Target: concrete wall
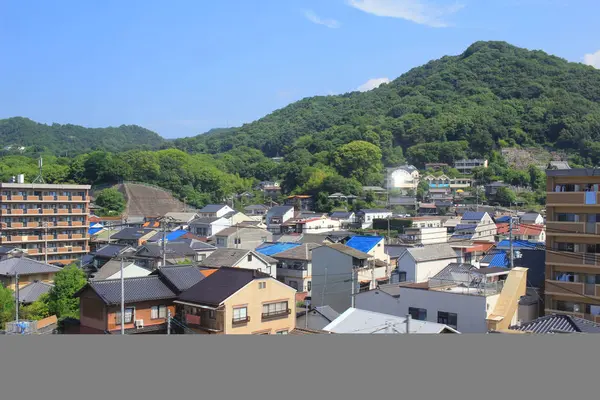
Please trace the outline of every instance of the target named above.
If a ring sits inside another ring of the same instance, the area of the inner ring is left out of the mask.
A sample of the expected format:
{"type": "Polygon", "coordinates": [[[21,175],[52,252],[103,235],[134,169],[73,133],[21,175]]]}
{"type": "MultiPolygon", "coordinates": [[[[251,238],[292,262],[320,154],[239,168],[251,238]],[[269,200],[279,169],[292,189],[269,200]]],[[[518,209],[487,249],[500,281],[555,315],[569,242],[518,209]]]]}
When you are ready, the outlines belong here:
{"type": "MultiPolygon", "coordinates": [[[[342,313],[351,306],[352,278],[352,257],[333,249],[323,246],[312,250],[313,257],[312,262],[312,305],[317,306],[328,305],[338,312],[342,313]]],[[[358,292],[359,283],[355,280],[356,283],[355,292],[358,292]]]]}
{"type": "Polygon", "coordinates": [[[439,272],[449,264],[458,260],[456,259],[446,259],[429,261],[416,263],[412,257],[407,251],[398,259],[398,270],[406,272],[406,280],[409,282],[426,282],[430,278],[439,272]]]}
{"type": "Polygon", "coordinates": [[[316,330],[321,330],[330,323],[327,319],[317,312],[313,310],[308,312],[308,316],[304,315],[297,317],[296,324],[297,328],[305,329],[306,328],[316,330]],[[308,323],[306,322],[308,317],[308,323]]]}

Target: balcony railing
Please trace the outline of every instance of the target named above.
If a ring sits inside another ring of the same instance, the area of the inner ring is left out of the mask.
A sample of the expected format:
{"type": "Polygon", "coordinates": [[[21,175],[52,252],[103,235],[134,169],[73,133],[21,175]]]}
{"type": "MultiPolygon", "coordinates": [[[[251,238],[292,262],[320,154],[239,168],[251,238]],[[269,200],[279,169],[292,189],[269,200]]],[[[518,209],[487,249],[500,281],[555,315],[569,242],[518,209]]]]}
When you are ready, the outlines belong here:
{"type": "Polygon", "coordinates": [[[563,281],[547,280],[546,291],[548,293],[564,295],[570,296],[577,295],[584,296],[584,284],[579,282],[565,282],[563,281]]]}
{"type": "Polygon", "coordinates": [[[596,266],[600,265],[600,254],[594,253],[569,252],[556,250],[547,250],[546,255],[546,263],[561,264],[580,265],[587,266],[596,266]]]}
{"type": "Polygon", "coordinates": [[[232,318],[232,325],[235,326],[243,325],[249,322],[250,321],[250,317],[248,316],[241,318],[232,318]]]}
{"type": "Polygon", "coordinates": [[[33,202],[37,201],[48,202],[87,202],[86,198],[81,196],[53,196],[47,195],[43,196],[29,195],[21,196],[23,195],[11,195],[7,196],[3,194],[0,198],[1,201],[27,202],[33,202]]]}
{"type": "Polygon", "coordinates": [[[78,208],[74,209],[67,209],[51,208],[47,209],[31,208],[25,209],[17,208],[12,209],[2,209],[0,212],[1,215],[23,215],[27,216],[44,215],[64,214],[75,215],[83,215],[87,214],[87,210],[78,208]]]}
{"type": "Polygon", "coordinates": [[[266,313],[262,313],[262,320],[264,321],[280,319],[287,318],[290,313],[291,315],[291,309],[287,308],[289,309],[275,312],[266,313]]]}

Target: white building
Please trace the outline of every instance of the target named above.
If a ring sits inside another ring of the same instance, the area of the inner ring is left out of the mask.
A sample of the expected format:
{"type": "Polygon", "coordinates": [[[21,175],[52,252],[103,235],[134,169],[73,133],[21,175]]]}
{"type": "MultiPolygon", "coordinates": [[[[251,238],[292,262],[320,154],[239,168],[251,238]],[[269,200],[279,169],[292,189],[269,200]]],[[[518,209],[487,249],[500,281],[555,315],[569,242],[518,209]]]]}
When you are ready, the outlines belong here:
{"type": "Polygon", "coordinates": [[[397,273],[399,282],[407,281],[410,282],[424,282],[441,271],[449,264],[458,261],[458,256],[455,250],[446,242],[441,244],[435,244],[412,247],[408,247],[405,252],[400,255],[398,259],[398,264],[397,273]]]}
{"type": "Polygon", "coordinates": [[[330,214],[330,218],[335,219],[339,221],[342,228],[345,228],[354,223],[355,223],[356,219],[355,213],[351,211],[347,212],[343,211],[335,211],[330,214]]]}
{"type": "Polygon", "coordinates": [[[270,275],[274,278],[277,278],[277,260],[255,251],[240,249],[218,248],[212,254],[202,261],[200,262],[200,266],[212,268],[231,267],[257,270],[270,275]]]}
{"type": "Polygon", "coordinates": [[[266,221],[267,229],[271,232],[277,234],[281,233],[281,225],[289,220],[294,217],[294,206],[277,206],[272,208],[267,212],[266,217],[266,221]]]}
{"type": "Polygon", "coordinates": [[[394,315],[401,317],[409,314],[415,319],[446,324],[463,333],[484,333],[489,331],[491,325],[502,323],[506,326],[511,326],[519,322],[519,299],[525,294],[527,269],[517,267],[513,271],[502,268],[479,269],[463,264],[451,264],[428,282],[416,284],[388,284],[367,292],[359,293],[356,297],[356,308],[394,315]]]}
{"type": "Polygon", "coordinates": [[[357,214],[358,219],[361,223],[362,229],[366,229],[371,227],[374,219],[387,219],[392,217],[392,211],[385,209],[361,209],[357,214]]]}
{"type": "Polygon", "coordinates": [[[418,227],[416,228],[405,228],[402,238],[410,243],[425,245],[431,244],[444,243],[448,242],[448,236],[447,229],[443,227],[418,227]]]}
{"type": "Polygon", "coordinates": [[[419,173],[416,167],[408,165],[392,168],[387,168],[384,186],[388,191],[398,189],[404,192],[411,190],[416,191],[419,181],[419,173]]]}
{"type": "Polygon", "coordinates": [[[198,216],[208,218],[213,217],[221,217],[231,212],[236,211],[227,205],[215,204],[209,204],[204,207],[198,211],[198,216]]]}
{"type": "Polygon", "coordinates": [[[479,167],[488,168],[488,159],[462,159],[455,162],[454,166],[460,173],[465,174],[471,174],[473,169],[474,168],[479,167]]]}
{"type": "Polygon", "coordinates": [[[202,217],[195,219],[189,223],[189,230],[194,234],[203,237],[210,237],[215,235],[228,227],[232,226],[231,219],[223,217],[202,217]]]}
{"type": "Polygon", "coordinates": [[[528,212],[530,213],[525,213],[519,217],[519,222],[522,224],[544,225],[544,219],[540,213],[534,212],[528,212]]]}
{"type": "Polygon", "coordinates": [[[488,241],[493,242],[497,233],[497,227],[491,216],[486,212],[477,212],[469,211],[464,213],[459,224],[455,226],[451,240],[467,240],[488,241]]]}

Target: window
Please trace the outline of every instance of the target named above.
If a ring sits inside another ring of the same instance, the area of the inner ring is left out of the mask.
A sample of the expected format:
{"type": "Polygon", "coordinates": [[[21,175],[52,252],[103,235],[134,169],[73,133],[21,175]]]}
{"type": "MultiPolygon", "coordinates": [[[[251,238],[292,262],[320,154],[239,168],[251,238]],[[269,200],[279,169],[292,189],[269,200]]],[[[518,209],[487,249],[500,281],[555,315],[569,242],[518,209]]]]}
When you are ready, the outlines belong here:
{"type": "Polygon", "coordinates": [[[569,213],[558,213],[557,216],[556,220],[560,222],[577,222],[578,220],[578,216],[577,214],[569,213]]]}
{"type": "Polygon", "coordinates": [[[158,306],[152,306],[151,309],[151,319],[158,319],[159,317],[159,313],[158,306]]]}
{"type": "Polygon", "coordinates": [[[266,282],[260,282],[258,283],[259,289],[265,289],[266,287],[266,282]]]}
{"type": "MultiPolygon", "coordinates": [[[[133,322],[134,308],[132,307],[128,307],[130,308],[125,308],[125,324],[128,324],[133,322]]],[[[118,311],[117,311],[115,316],[116,320],[116,325],[121,325],[121,314],[120,310],[118,311]]]]}
{"type": "Polygon", "coordinates": [[[159,318],[164,319],[168,318],[167,317],[167,307],[164,305],[160,305],[158,308],[158,314],[159,318]]]}
{"type": "Polygon", "coordinates": [[[307,291],[311,291],[311,287],[312,287],[311,281],[307,281],[307,291]]]}
{"type": "Polygon", "coordinates": [[[216,311],[214,310],[209,310],[208,314],[209,318],[210,319],[214,319],[212,320],[216,319],[216,311]]]}
{"type": "Polygon", "coordinates": [[[281,331],[277,331],[276,334],[279,335],[286,335],[288,334],[288,330],[283,330],[281,331]]]}
{"type": "Polygon", "coordinates": [[[221,237],[217,238],[217,245],[220,246],[224,246],[225,244],[225,238],[219,238],[221,237]]]}
{"type": "Polygon", "coordinates": [[[398,274],[398,282],[405,282],[406,280],[406,274],[408,274],[404,271],[399,271],[398,274]]]}
{"type": "Polygon", "coordinates": [[[453,313],[444,312],[440,311],[439,313],[438,311],[438,323],[447,325],[455,329],[457,329],[457,314],[453,313]]]}
{"type": "Polygon", "coordinates": [[[248,320],[247,311],[247,307],[239,307],[233,309],[233,324],[237,324],[247,322],[248,320]]]}
{"type": "Polygon", "coordinates": [[[252,254],[248,254],[247,259],[248,262],[251,262],[252,260],[252,254]]]}
{"type": "Polygon", "coordinates": [[[574,252],[575,250],[575,245],[572,243],[568,243],[560,242],[555,244],[558,251],[574,252]]]}
{"type": "Polygon", "coordinates": [[[237,237],[239,238],[235,238],[234,240],[234,244],[241,244],[241,238],[237,237]]]}
{"type": "Polygon", "coordinates": [[[422,320],[426,320],[427,316],[427,309],[409,307],[409,313],[413,319],[422,320]]]}
{"type": "Polygon", "coordinates": [[[288,301],[283,301],[285,302],[269,303],[263,305],[262,318],[265,319],[272,319],[280,317],[287,317],[288,313],[288,301]]]}

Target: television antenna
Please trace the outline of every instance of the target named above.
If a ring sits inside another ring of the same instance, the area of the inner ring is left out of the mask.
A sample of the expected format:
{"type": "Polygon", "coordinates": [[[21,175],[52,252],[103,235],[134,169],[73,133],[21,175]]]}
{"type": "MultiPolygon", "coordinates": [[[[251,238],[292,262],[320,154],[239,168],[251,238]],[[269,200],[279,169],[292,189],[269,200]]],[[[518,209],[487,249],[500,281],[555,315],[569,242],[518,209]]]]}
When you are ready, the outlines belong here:
{"type": "Polygon", "coordinates": [[[45,184],[45,182],[43,178],[43,160],[41,156],[38,161],[39,174],[38,175],[32,182],[33,184],[38,183],[45,184]]]}

